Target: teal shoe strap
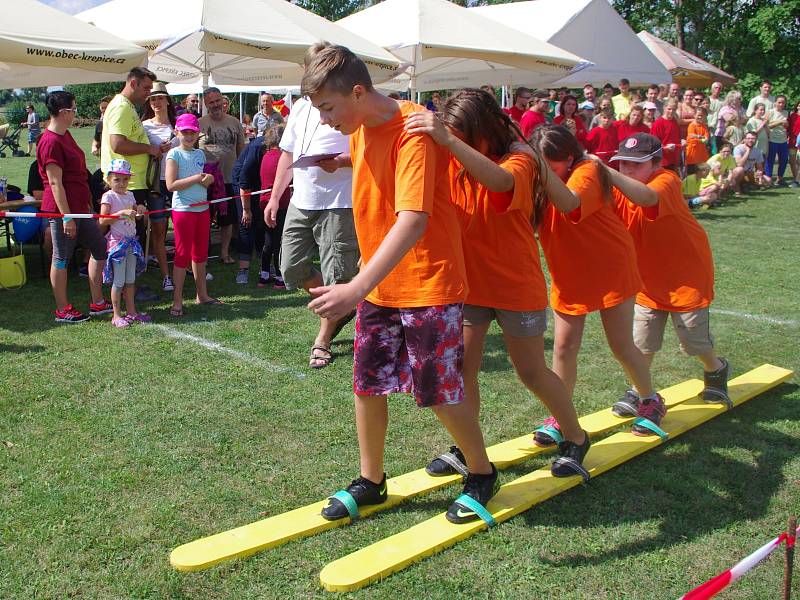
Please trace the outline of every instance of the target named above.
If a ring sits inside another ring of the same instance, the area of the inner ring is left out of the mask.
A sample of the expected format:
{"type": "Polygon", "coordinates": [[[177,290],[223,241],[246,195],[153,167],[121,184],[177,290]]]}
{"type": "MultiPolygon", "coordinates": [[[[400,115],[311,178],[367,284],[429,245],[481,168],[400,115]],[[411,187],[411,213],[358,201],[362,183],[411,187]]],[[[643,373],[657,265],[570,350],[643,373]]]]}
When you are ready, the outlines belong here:
{"type": "Polygon", "coordinates": [[[328,498],[338,500],[344,505],[348,512],[351,520],[359,519],[359,512],[357,503],[351,494],[345,490],[340,490],[328,498]]]}
{"type": "Polygon", "coordinates": [[[634,425],[638,425],[647,429],[651,431],[660,437],[665,442],[668,438],[668,433],[663,430],[659,427],[652,421],[645,418],[641,417],[636,419],[633,423],[634,425]]]}
{"type": "Polygon", "coordinates": [[[496,526],[496,521],[490,512],[481,504],[470,496],[462,494],[454,501],[457,503],[472,511],[480,517],[490,527],[496,526]]]}
{"type": "Polygon", "coordinates": [[[552,426],[548,425],[543,425],[536,429],[535,432],[541,432],[549,436],[559,445],[563,441],[563,437],[560,431],[552,426]]]}

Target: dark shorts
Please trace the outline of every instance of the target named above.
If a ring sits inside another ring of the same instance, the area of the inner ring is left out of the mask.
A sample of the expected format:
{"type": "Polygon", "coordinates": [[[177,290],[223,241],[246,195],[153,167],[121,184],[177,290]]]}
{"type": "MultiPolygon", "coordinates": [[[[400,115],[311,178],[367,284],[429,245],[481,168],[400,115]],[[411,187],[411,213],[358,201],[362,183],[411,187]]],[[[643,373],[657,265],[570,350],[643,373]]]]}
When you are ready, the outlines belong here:
{"type": "MultiPolygon", "coordinates": [[[[162,210],[171,205],[171,193],[167,190],[165,181],[160,181],[160,187],[161,193],[159,194],[148,193],[146,202],[146,206],[148,211],[162,210]]],[[[150,222],[159,222],[167,220],[169,216],[169,212],[162,212],[149,215],[150,222]]]]}
{"type": "Polygon", "coordinates": [[[354,393],[363,396],[384,396],[394,392],[413,393],[418,406],[423,407],[461,403],[464,397],[462,373],[464,352],[463,337],[463,310],[461,304],[453,304],[415,308],[394,308],[377,306],[365,300],[358,305],[355,329],[354,350],[354,393]]]}
{"type": "Polygon", "coordinates": [[[90,251],[92,258],[98,261],[103,261],[107,259],[107,242],[97,223],[94,219],[73,219],[77,227],[77,233],[75,237],[69,239],[64,232],[62,219],[49,219],[53,248],[52,259],[53,265],[62,270],[66,267],[78,244],[82,247],[90,251]]]}
{"type": "MultiPolygon", "coordinates": [[[[220,207],[222,203],[213,204],[213,214],[217,224],[219,226],[237,225],[239,222],[239,218],[237,210],[237,204],[240,200],[237,198],[225,201],[226,210],[224,215],[220,211],[220,207]]],[[[232,184],[225,183],[225,195],[226,197],[234,195],[234,188],[232,184]]]]}

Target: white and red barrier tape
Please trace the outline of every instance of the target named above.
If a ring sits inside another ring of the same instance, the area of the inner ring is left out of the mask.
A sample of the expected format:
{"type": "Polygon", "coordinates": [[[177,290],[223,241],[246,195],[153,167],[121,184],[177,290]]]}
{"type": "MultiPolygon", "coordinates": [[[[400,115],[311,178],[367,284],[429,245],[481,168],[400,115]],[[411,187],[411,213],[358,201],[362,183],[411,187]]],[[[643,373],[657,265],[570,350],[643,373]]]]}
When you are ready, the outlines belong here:
{"type": "MultiPolygon", "coordinates": [[[[28,212],[0,211],[0,218],[10,218],[14,217],[31,218],[35,217],[42,218],[94,219],[107,218],[116,219],[127,218],[127,217],[89,213],[66,213],[68,214],[39,212],[34,213],[28,212]]],[[[203,201],[190,204],[192,207],[215,204],[242,197],[240,194],[208,201],[203,201]]],[[[154,214],[173,211],[173,207],[150,211],[145,211],[143,215],[154,214]]],[[[272,188],[265,189],[249,192],[248,196],[253,196],[271,192],[272,188]]]]}
{"type": "Polygon", "coordinates": [[[766,558],[785,541],[789,547],[794,547],[797,533],[800,532],[799,526],[793,535],[783,533],[748,556],[729,569],[723,572],[683,595],[677,600],[703,600],[711,598],[732,583],[736,581],[766,558]]]}

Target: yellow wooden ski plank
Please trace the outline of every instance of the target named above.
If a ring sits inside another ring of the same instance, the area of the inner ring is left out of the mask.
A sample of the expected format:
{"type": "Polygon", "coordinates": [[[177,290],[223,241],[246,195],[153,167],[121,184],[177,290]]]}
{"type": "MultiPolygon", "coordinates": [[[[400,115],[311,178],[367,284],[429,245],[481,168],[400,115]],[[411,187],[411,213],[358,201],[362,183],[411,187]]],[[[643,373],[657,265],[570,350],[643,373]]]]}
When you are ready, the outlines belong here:
{"type": "MultiPolygon", "coordinates": [[[[321,585],[329,591],[350,591],[358,589],[400,570],[411,564],[436,553],[486,528],[486,524],[482,521],[459,525],[450,524],[442,513],[435,517],[326,565],[320,574],[321,585]]],[[[564,491],[580,484],[582,480],[578,476],[560,479],[552,476],[548,468],[543,468],[505,484],[488,506],[497,522],[502,522],[564,491]]],[[[626,430],[593,444],[584,464],[593,478],[663,443],[657,436],[639,438],[626,430]]],[[[732,380],[729,385],[730,395],[735,407],[790,378],[793,371],[770,365],[764,365],[732,380]]],[[[661,426],[674,437],[726,411],[724,405],[704,403],[698,398],[670,409],[661,426]]]]}
{"type": "MultiPolygon", "coordinates": [[[[350,518],[330,522],[321,517],[320,513],[327,499],[236,528],[193,541],[175,548],[170,555],[170,564],[180,571],[191,571],[204,569],[228,560],[245,557],[276,546],[350,523],[350,518]]],[[[423,468],[389,479],[387,485],[389,496],[383,504],[361,508],[361,518],[397,505],[412,497],[437,490],[460,481],[462,476],[430,477],[423,468]]],[[[553,448],[539,448],[533,444],[531,433],[493,445],[487,449],[490,459],[500,470],[543,453],[552,452],[553,448]]],[[[631,422],[632,418],[620,418],[612,415],[610,407],[579,418],[581,426],[593,435],[598,435],[631,422]]],[[[697,396],[702,389],[704,383],[696,378],[663,389],[661,393],[670,408],[697,396]]]]}

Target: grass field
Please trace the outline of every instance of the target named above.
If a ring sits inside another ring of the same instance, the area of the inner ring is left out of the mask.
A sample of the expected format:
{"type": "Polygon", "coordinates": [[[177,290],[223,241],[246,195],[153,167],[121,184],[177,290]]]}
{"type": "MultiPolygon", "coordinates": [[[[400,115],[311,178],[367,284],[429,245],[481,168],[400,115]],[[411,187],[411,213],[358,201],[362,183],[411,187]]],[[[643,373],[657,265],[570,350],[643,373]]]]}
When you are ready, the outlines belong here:
{"type": "MultiPolygon", "coordinates": [[[[303,294],[260,289],[234,285],[235,269],[212,261],[210,291],[228,302],[226,307],[206,308],[187,303],[188,317],[169,318],[167,297],[149,308],[156,324],[117,332],[104,317],[76,327],[53,324],[50,285],[41,277],[35,252],[28,252],[29,283],[19,291],[0,293],[0,542],[0,598],[301,598],[330,596],[319,588],[318,573],[324,564],[444,510],[456,490],[441,491],[352,525],[199,573],[181,574],[169,568],[168,553],[179,544],[318,500],[349,482],[356,474],[358,456],[351,399],[352,325],[335,345],[336,360],[330,368],[314,372],[305,367],[315,328],[303,294]]],[[[674,598],[731,565],[779,533],[800,501],[800,392],[795,380],[591,482],[357,593],[357,598],[674,598]]],[[[799,197],[794,189],[762,193],[696,216],[710,234],[718,275],[712,325],[720,349],[739,374],[765,362],[793,369],[800,367],[800,262],[799,197]]],[[[493,443],[529,432],[546,412],[517,382],[496,328],[490,333],[481,381],[484,405],[482,419],[487,442],[493,443]]],[[[391,419],[386,460],[390,476],[418,468],[450,443],[430,412],[417,410],[407,396],[396,396],[390,402],[391,419]]],[[[606,346],[596,314],[588,319],[575,401],[580,415],[606,407],[625,388],[622,372],[606,346]]],[[[779,552],[719,597],[758,599],[779,597],[784,569],[779,552]]],[[[671,331],[653,369],[658,388],[703,375],[699,364],[681,355],[671,331]]],[[[23,186],[28,159],[1,159],[0,172],[23,186]]],[[[73,279],[69,296],[83,310],[89,300],[86,280],[73,279]]],[[[503,482],[548,463],[541,457],[500,475],[503,482]]],[[[76,130],[77,141],[88,148],[91,130],[76,130]]],[[[157,288],[158,277],[151,269],[141,280],[157,288]]]]}

